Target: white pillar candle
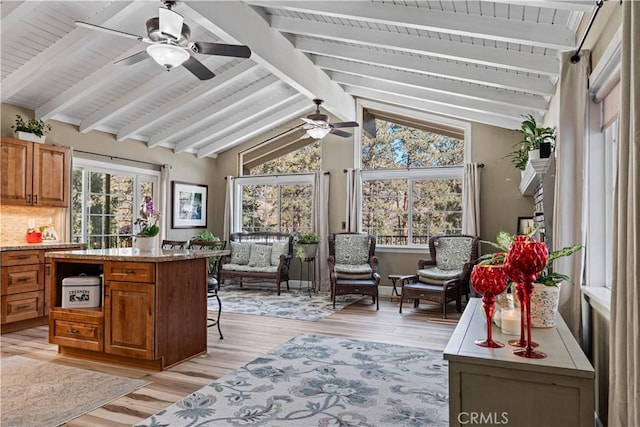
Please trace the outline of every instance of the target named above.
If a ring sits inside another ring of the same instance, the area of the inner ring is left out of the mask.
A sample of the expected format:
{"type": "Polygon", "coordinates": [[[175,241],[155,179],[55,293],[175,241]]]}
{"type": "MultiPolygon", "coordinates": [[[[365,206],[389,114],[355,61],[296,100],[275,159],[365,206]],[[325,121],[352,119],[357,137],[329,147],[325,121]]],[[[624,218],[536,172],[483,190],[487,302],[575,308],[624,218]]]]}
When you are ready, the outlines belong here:
{"type": "Polygon", "coordinates": [[[502,309],[501,312],[502,319],[502,323],[501,327],[502,329],[502,333],[512,335],[520,335],[520,329],[521,320],[520,309],[502,309]]]}

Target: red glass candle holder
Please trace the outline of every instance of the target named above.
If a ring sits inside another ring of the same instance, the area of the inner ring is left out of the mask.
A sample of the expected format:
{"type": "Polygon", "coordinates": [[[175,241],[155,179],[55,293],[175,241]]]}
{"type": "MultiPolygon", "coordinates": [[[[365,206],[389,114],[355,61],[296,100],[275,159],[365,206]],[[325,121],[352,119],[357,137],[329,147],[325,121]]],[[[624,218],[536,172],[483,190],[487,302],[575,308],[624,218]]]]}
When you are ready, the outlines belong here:
{"type": "MultiPolygon", "coordinates": [[[[512,259],[506,258],[505,261],[504,266],[507,276],[514,284],[514,289],[511,291],[514,293],[520,304],[520,339],[513,339],[508,341],[509,345],[517,347],[526,347],[527,345],[526,332],[525,334],[526,319],[524,291],[524,288],[522,284],[524,277],[521,271],[513,267],[511,263],[512,259]]],[[[537,343],[532,341],[531,344],[532,347],[538,347],[537,343]]],[[[515,236],[518,237],[527,237],[525,236],[515,236]]]]}
{"type": "Polygon", "coordinates": [[[497,348],[504,347],[505,344],[492,340],[492,325],[491,323],[494,311],[495,296],[501,293],[506,289],[507,283],[507,277],[505,272],[503,266],[493,265],[475,265],[472,271],[471,280],[473,288],[482,296],[483,306],[486,314],[487,330],[487,338],[482,340],[476,340],[475,344],[482,347],[497,348]]]}
{"type": "Polygon", "coordinates": [[[523,291],[523,299],[521,303],[524,307],[526,314],[526,323],[527,333],[526,346],[522,349],[514,351],[516,355],[528,358],[545,358],[546,354],[537,350],[533,350],[533,342],[531,338],[531,323],[530,300],[531,293],[533,289],[533,284],[541,271],[545,268],[548,258],[548,250],[545,244],[532,239],[514,239],[504,263],[510,265],[509,270],[513,275],[512,280],[515,278],[521,284],[523,291]]]}

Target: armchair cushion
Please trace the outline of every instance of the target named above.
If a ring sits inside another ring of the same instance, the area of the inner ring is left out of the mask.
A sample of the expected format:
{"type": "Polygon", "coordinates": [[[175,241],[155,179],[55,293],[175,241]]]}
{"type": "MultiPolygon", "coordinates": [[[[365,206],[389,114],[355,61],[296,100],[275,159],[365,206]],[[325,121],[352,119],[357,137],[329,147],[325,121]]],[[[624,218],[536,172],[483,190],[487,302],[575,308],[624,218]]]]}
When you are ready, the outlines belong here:
{"type": "Polygon", "coordinates": [[[354,265],[348,264],[335,264],[334,268],[337,278],[342,279],[349,279],[353,280],[366,279],[371,279],[373,271],[369,264],[354,265]]]}
{"type": "Polygon", "coordinates": [[[421,282],[435,284],[442,284],[446,281],[452,279],[457,278],[461,275],[463,271],[462,269],[454,270],[444,270],[434,267],[435,268],[422,269],[417,271],[418,279],[421,282]]]}
{"type": "Polygon", "coordinates": [[[435,243],[437,248],[436,253],[436,264],[438,269],[443,270],[460,270],[463,265],[471,259],[472,243],[472,238],[456,237],[440,237],[435,243]]]}
{"type": "Polygon", "coordinates": [[[369,236],[364,234],[344,235],[338,234],[335,238],[335,260],[336,264],[361,265],[369,263],[369,236]]]}
{"type": "Polygon", "coordinates": [[[289,243],[288,241],[274,241],[272,245],[271,258],[271,266],[278,266],[280,261],[280,255],[288,255],[289,243]]]}
{"type": "Polygon", "coordinates": [[[251,243],[240,243],[232,241],[230,242],[231,248],[231,263],[236,264],[242,265],[246,265],[249,263],[251,252],[251,243]]]}
{"type": "Polygon", "coordinates": [[[271,246],[255,244],[250,246],[250,256],[248,264],[251,267],[271,267],[271,260],[272,250],[271,246]]]}
{"type": "Polygon", "coordinates": [[[230,271],[245,272],[249,272],[272,273],[277,273],[277,266],[271,266],[263,267],[244,265],[229,263],[221,265],[222,270],[230,271]]]}

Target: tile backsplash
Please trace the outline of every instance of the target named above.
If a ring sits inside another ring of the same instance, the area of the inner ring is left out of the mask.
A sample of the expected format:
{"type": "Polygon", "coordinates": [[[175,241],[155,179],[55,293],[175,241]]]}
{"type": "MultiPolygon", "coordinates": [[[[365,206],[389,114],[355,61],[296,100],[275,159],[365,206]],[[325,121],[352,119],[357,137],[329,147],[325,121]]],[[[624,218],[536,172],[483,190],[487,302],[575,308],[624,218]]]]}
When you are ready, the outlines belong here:
{"type": "Polygon", "coordinates": [[[33,220],[35,227],[43,226],[52,221],[60,242],[69,242],[68,232],[67,209],[63,208],[54,208],[0,205],[0,246],[10,246],[18,244],[27,244],[26,237],[26,231],[28,227],[29,220],[33,220]]]}

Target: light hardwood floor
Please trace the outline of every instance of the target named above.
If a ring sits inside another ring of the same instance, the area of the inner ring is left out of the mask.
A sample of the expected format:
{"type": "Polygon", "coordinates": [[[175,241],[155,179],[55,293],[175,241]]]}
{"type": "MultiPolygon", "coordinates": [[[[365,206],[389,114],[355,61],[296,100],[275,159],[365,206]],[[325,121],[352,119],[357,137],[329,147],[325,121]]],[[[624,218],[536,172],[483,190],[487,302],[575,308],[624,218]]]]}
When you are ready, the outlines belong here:
{"type": "Polygon", "coordinates": [[[447,320],[441,318],[441,306],[425,302],[416,310],[409,304],[405,304],[402,315],[398,313],[398,300],[391,301],[380,299],[380,309],[377,313],[368,297],[318,322],[314,322],[228,313],[223,312],[221,326],[225,339],[220,340],[216,328],[208,328],[208,353],[162,372],[131,368],[58,355],[57,346],[48,343],[48,328],[43,326],[1,335],[1,357],[16,355],[118,375],[149,380],[151,384],[99,408],[70,422],[67,426],[111,426],[132,425],[146,418],[183,397],[284,343],[301,333],[315,333],[418,347],[443,350],[461,315],[456,312],[454,302],[448,305],[447,320]]]}

